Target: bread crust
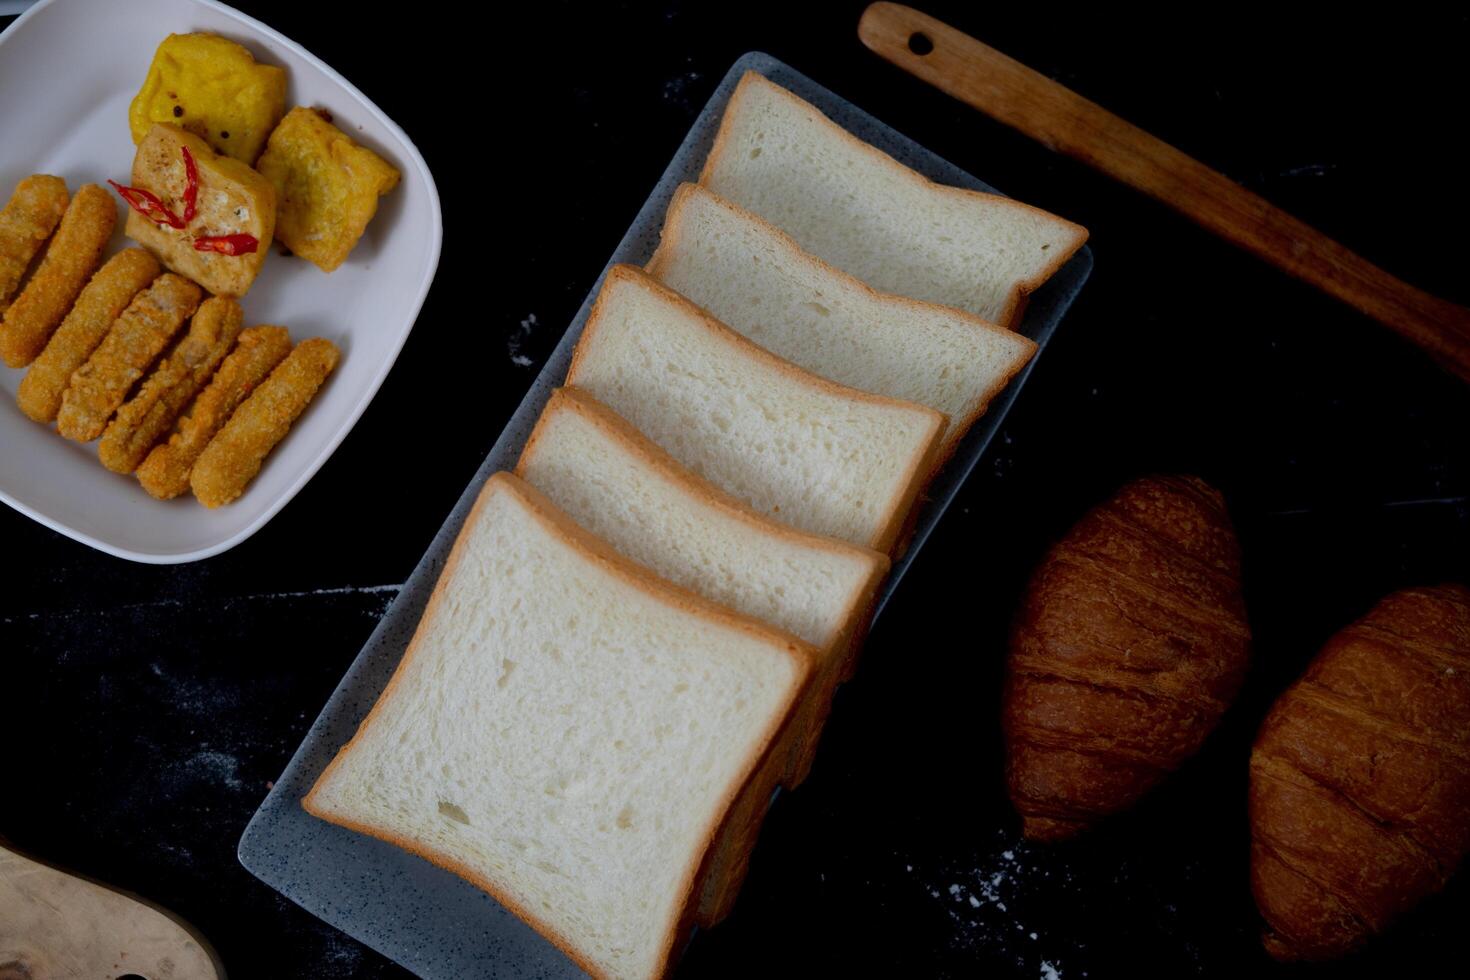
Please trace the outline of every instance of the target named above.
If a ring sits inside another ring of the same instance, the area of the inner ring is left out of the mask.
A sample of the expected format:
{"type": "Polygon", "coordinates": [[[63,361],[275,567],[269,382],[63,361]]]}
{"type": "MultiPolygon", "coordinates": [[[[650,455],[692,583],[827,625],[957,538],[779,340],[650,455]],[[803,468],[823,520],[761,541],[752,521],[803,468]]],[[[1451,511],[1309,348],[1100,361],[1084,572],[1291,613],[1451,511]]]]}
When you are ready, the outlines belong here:
{"type": "Polygon", "coordinates": [[[931,180],[839,126],[813,105],[754,70],[747,70],[737,85],[728,102],[713,144],[700,175],[699,182],[705,185],[730,145],[730,131],[747,95],[755,88],[761,88],[810,112],[838,138],[873,159],[881,161],[895,176],[922,188],[927,192],[956,201],[966,201],[983,198],[1035,213],[1072,230],[1073,240],[1059,250],[1057,255],[1035,275],[1014,285],[997,323],[1003,327],[1014,328],[1024,307],[1027,297],[1059,270],[1086,242],[1089,234],[1086,228],[1039,208],[1004,196],[941,184],[931,180]]]}
{"type": "Polygon", "coordinates": [[[650,290],[667,302],[689,314],[711,337],[731,350],[736,356],[761,363],[789,380],[820,393],[888,407],[895,407],[927,416],[928,430],[923,453],[912,462],[903,474],[903,490],[894,502],[886,519],[866,546],[879,552],[892,553],[921,493],[934,474],[948,417],[927,406],[874,394],[839,384],[812,373],[772,353],[724,324],[704,310],[636,266],[618,263],[609,269],[574,351],[565,382],[568,387],[577,387],[582,367],[601,330],[605,308],[619,283],[650,290]]]}
{"type": "Polygon", "coordinates": [[[1005,373],[981,394],[973,410],[959,418],[951,418],[935,462],[935,470],[941,469],[953,455],[959,443],[977,420],[984,415],[993,399],[1034,356],[1037,346],[1030,338],[961,309],[881,291],[806,251],[787,233],[762,217],[727,200],[703,185],[685,182],[677,188],[667,211],[658,246],[644,269],[662,282],[664,269],[680,242],[681,215],[689,199],[702,194],[720,208],[760,227],[784,247],[791,263],[805,266],[816,275],[832,278],[861,293],[870,301],[905,307],[917,311],[940,313],[978,331],[1002,334],[1022,342],[1026,354],[1014,360],[1005,373]]]}
{"type": "Polygon", "coordinates": [[[1349,952],[1392,923],[1425,896],[1439,890],[1470,850],[1470,590],[1458,584],[1394,592],[1360,620],[1331,636],[1301,679],[1277,700],[1258,733],[1250,760],[1251,883],[1266,925],[1261,938],[1268,953],[1279,960],[1321,960],[1349,952]]]}
{"type": "MultiPolygon", "coordinates": [[[[813,647],[769,625],[739,615],[664,580],[616,553],[609,545],[580,527],[533,487],[508,472],[492,473],[468,514],[421,617],[420,626],[436,614],[445,588],[463,557],[468,530],[478,522],[487,501],[498,492],[514,495],[542,526],[601,567],[663,605],[707,619],[784,649],[795,669],[785,707],[767,729],[741,774],[714,810],[716,815],[703,835],[696,859],[686,870],[677,889],[682,896],[680,912],[663,937],[656,975],[665,977],[694,926],[695,897],[712,858],[712,845],[728,820],[734,804],[772,750],[776,735],[809,686],[817,653],[813,647]]],[[[421,629],[416,631],[387,685],[350,740],[338,752],[302,800],[302,807],[313,816],[391,843],[457,875],[480,888],[552,942],[580,968],[595,977],[609,976],[579,952],[569,937],[474,870],[427,845],[350,816],[332,813],[317,804],[316,794],[377,719],[418,650],[421,629]]]]}
{"type": "Polygon", "coordinates": [[[1220,494],[1194,477],[1151,477],[1132,482],[1080,520],[1048,554],[1034,574],[1012,632],[1002,713],[1010,794],[1030,839],[1053,840],[1074,835],[1104,816],[1127,807],[1197,750],[1237,693],[1248,663],[1250,635],[1240,588],[1239,549],[1220,494]]]}

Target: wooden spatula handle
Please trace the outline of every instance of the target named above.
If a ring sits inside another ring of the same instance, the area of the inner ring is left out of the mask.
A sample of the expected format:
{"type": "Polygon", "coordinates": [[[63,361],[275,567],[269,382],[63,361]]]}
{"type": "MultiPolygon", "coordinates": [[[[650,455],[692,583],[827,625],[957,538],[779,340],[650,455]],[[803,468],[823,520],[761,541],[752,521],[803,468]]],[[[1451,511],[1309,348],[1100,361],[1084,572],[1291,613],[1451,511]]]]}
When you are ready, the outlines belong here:
{"type": "Polygon", "coordinates": [[[1428,351],[1462,379],[1470,382],[1470,310],[1410,286],[1202,163],[1024,65],[924,13],[899,4],[882,2],[868,6],[859,24],[859,37],[874,52],[958,99],[1062,153],[1078,159],[1159,200],[1196,223],[1385,324],[1428,351]]]}

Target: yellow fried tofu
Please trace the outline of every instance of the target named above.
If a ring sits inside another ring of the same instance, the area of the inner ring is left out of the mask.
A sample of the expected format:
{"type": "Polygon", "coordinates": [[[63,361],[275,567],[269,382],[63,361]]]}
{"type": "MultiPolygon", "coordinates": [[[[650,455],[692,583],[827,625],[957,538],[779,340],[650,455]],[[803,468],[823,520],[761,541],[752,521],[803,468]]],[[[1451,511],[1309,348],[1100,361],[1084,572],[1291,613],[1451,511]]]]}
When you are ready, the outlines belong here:
{"type": "Polygon", "coordinates": [[[141,90],[131,104],[129,116],[134,143],[142,143],[154,123],[172,123],[205,139],[217,151],[249,165],[254,163],[285,109],[286,71],[280,67],[258,64],[246,48],[217,34],[171,34],[159,45],[141,90]]]}
{"type": "Polygon", "coordinates": [[[171,124],[155,124],[139,146],[134,162],[131,186],[117,188],[130,206],[125,233],[158,257],[167,268],[192,280],[214,295],[241,297],[248,291],[268,253],[276,223],[276,195],[273,186],[259,173],[235,159],[215,154],[202,139],[171,124]],[[183,150],[188,149],[198,173],[194,215],[188,220],[187,202],[188,174],[183,150]]]}
{"type": "Polygon", "coordinates": [[[356,245],[376,211],[379,197],[393,188],[399,180],[399,171],[367,148],[357,145],[318,111],[298,106],[290,111],[272,133],[257,166],[276,188],[279,209],[275,232],[277,238],[293,252],[329,272],[339,267],[356,245]]]}

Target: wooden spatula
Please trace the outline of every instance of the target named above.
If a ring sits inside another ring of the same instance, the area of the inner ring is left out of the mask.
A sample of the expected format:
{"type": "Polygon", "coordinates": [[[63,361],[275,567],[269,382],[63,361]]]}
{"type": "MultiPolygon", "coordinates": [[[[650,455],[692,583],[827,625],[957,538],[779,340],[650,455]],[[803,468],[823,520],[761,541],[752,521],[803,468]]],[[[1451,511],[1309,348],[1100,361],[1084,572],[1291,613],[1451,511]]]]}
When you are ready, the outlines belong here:
{"type": "Polygon", "coordinates": [[[208,946],[170,915],[135,898],[45,865],[0,846],[0,980],[222,980],[224,974],[208,946]]]}
{"type": "Polygon", "coordinates": [[[899,4],[882,2],[869,5],[859,23],[859,37],[872,51],[958,99],[1062,153],[1074,157],[1155,198],[1201,226],[1363,312],[1427,350],[1463,380],[1470,381],[1470,310],[1412,287],[1198,161],[1024,65],[924,13],[899,4]]]}

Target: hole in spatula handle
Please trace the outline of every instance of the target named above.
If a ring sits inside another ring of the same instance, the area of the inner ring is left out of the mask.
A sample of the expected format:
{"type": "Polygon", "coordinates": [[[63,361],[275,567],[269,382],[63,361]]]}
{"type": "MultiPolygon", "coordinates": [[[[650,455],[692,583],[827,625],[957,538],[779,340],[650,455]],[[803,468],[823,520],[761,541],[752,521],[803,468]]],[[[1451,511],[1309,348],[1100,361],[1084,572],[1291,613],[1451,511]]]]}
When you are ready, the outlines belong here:
{"type": "Polygon", "coordinates": [[[911,52],[919,56],[926,56],[934,50],[934,44],[931,38],[922,32],[913,32],[908,39],[908,47],[911,52]]]}

